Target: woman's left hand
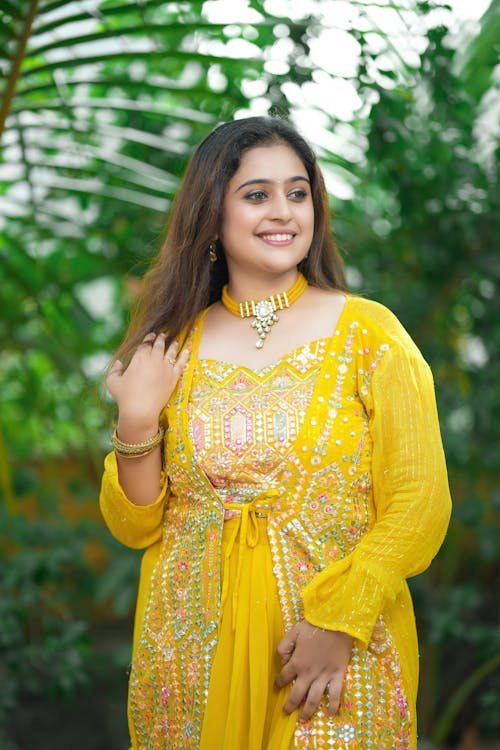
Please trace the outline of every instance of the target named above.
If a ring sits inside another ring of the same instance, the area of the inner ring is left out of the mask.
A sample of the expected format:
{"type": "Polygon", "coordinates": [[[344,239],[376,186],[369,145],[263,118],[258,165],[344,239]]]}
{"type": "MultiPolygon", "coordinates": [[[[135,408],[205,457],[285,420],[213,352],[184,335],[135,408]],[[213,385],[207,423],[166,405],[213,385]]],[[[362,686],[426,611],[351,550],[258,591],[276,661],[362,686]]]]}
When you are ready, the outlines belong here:
{"type": "Polygon", "coordinates": [[[289,714],[302,705],[299,716],[299,721],[308,721],[319,706],[323,695],[327,696],[328,703],[327,712],[329,716],[335,715],[339,709],[344,677],[351,657],[353,638],[344,632],[325,630],[315,626],[304,620],[287,632],[279,644],[277,649],[284,665],[275,682],[275,687],[279,689],[292,682],[294,683],[283,709],[285,713],[289,714]]]}

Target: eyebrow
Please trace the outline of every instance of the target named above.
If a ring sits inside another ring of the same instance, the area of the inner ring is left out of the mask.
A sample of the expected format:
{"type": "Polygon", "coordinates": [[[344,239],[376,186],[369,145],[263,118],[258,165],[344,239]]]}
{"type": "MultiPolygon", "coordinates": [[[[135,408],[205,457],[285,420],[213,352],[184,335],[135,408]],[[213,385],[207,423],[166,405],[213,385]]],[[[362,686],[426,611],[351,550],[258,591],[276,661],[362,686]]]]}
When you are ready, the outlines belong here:
{"type": "MultiPolygon", "coordinates": [[[[274,180],[263,178],[257,178],[246,181],[242,184],[234,191],[237,192],[244,188],[254,184],[273,184],[276,182],[274,180]]],[[[298,175],[292,177],[285,180],[285,183],[291,183],[301,181],[311,184],[308,178],[303,176],[298,175]]]]}

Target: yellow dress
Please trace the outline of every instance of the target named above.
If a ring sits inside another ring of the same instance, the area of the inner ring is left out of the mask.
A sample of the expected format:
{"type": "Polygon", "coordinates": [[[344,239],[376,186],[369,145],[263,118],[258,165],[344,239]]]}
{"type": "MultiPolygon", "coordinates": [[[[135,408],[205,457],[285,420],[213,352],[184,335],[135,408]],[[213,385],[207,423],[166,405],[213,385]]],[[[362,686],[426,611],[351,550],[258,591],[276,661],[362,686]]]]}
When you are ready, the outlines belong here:
{"type": "Polygon", "coordinates": [[[425,569],[440,546],[449,519],[450,503],[430,373],[414,344],[391,313],[376,303],[349,297],[333,337],[303,345],[268,367],[256,370],[196,357],[203,316],[191,332],[192,359],[168,408],[167,471],[162,492],[154,504],[144,507],[130,504],[119,485],[114,453],[106,457],[100,507],[112,533],[127,546],[147,549],[143,558],[135,624],[129,710],[132,750],[322,750],[400,750],[417,747],[415,707],[418,672],[418,653],[412,605],[405,579],[425,569]],[[281,667],[275,648],[286,630],[303,617],[318,626],[350,633],[355,639],[338,715],[329,720],[322,704],[310,722],[298,724],[296,711],[287,717],[282,710],[289,688],[276,692],[272,684],[281,667]]]}
{"type": "Polygon", "coordinates": [[[297,715],[287,716],[282,712],[283,700],[288,690],[277,693],[272,685],[282,667],[275,647],[285,632],[264,515],[257,516],[244,532],[240,511],[231,509],[232,503],[250,502],[261,494],[262,487],[280,471],[283,458],[300,430],[325,352],[327,340],[320,340],[299,348],[267,367],[257,370],[207,360],[196,363],[190,397],[189,413],[192,437],[199,466],[210,478],[227,510],[222,540],[223,572],[222,602],[218,644],[213,665],[199,750],[232,750],[236,748],[286,750],[292,746],[297,715]]]}

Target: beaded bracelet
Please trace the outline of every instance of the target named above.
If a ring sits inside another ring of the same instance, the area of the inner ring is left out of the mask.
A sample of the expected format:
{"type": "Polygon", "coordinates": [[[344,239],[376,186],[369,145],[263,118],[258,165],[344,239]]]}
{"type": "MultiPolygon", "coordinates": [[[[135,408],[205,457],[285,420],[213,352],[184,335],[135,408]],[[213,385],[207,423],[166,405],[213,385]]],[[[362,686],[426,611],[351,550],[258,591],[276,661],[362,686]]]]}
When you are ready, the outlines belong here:
{"type": "Polygon", "coordinates": [[[156,435],[141,443],[126,443],[120,440],[117,435],[116,427],[111,438],[111,442],[116,452],[120,455],[130,458],[139,458],[147,455],[153,451],[163,440],[165,433],[164,427],[160,425],[156,435]]]}

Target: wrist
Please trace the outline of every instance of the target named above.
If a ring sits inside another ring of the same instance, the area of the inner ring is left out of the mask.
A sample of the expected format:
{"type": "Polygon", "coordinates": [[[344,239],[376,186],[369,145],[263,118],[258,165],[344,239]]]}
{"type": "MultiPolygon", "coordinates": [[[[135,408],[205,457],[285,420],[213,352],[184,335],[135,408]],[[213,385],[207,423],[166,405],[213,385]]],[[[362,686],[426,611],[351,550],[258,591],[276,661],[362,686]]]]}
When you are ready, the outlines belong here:
{"type": "Polygon", "coordinates": [[[156,435],[159,429],[159,419],[146,421],[133,420],[126,418],[119,417],[116,427],[116,433],[120,440],[126,443],[136,444],[148,440],[156,435]]]}

